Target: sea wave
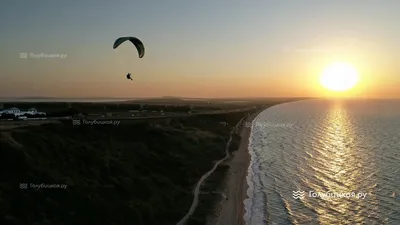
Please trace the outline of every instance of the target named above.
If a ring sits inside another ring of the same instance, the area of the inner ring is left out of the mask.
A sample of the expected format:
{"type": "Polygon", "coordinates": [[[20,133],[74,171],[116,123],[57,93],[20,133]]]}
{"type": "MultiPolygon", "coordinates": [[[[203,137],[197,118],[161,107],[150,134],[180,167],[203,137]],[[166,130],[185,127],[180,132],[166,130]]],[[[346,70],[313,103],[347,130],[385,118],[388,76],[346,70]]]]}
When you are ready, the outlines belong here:
{"type": "Polygon", "coordinates": [[[353,101],[339,102],[319,100],[311,100],[284,104],[271,107],[263,112],[253,121],[251,134],[249,140],[249,152],[251,156],[251,162],[248,171],[247,182],[249,186],[247,193],[248,197],[244,202],[246,211],[244,218],[247,224],[307,224],[311,223],[324,224],[339,224],[356,223],[379,224],[400,224],[399,180],[400,172],[400,104],[393,110],[393,102],[386,104],[379,102],[357,102],[353,101]],[[339,193],[367,193],[365,199],[349,198],[322,198],[306,196],[302,199],[294,199],[293,191],[315,192],[322,193],[330,192],[339,193]],[[291,126],[272,126],[275,124],[291,124],[291,126]],[[379,106],[379,111],[367,110],[379,106]],[[260,124],[269,124],[269,126],[260,126],[260,124]]]}

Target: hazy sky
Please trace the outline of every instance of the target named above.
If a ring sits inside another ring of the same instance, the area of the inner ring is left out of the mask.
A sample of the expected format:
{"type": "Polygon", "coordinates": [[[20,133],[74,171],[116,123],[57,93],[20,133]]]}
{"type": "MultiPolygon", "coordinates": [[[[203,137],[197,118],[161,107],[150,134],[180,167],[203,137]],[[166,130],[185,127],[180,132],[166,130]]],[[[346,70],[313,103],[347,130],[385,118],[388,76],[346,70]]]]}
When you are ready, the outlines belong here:
{"type": "Polygon", "coordinates": [[[191,1],[177,0],[143,1],[122,0],[118,1],[92,0],[72,1],[42,0],[16,0],[0,2],[0,61],[0,97],[35,96],[70,97],[128,97],[175,96],[195,97],[282,96],[320,96],[327,94],[318,86],[318,78],[325,66],[336,60],[348,62],[357,68],[361,76],[361,82],[352,92],[352,96],[400,98],[400,0],[386,1],[367,0],[351,1],[266,1],[213,0],[191,1]],[[136,36],[144,42],[146,49],[145,58],[139,59],[133,46],[126,42],[114,51],[112,44],[119,36],[136,36]],[[29,54],[66,54],[66,59],[50,58],[34,59],[29,54]],[[127,72],[132,72],[135,81],[131,82],[124,77],[127,72]],[[20,59],[20,53],[28,53],[28,59],[20,59]]]}

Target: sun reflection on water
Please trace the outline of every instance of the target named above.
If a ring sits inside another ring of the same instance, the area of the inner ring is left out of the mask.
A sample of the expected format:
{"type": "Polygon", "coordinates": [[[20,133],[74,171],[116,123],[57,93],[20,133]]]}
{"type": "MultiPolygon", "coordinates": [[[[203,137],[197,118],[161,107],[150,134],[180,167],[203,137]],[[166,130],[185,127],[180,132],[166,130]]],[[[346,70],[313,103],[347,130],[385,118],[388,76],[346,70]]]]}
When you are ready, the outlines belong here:
{"type": "MultiPolygon", "coordinates": [[[[310,166],[316,171],[315,175],[318,185],[310,185],[316,192],[329,193],[342,193],[361,192],[362,187],[359,182],[362,178],[363,157],[359,155],[357,151],[354,151],[355,143],[354,144],[355,137],[352,123],[350,117],[340,103],[334,105],[332,110],[327,114],[323,124],[324,129],[322,134],[320,134],[321,140],[313,151],[317,152],[314,159],[310,161],[310,166]]],[[[351,198],[319,198],[310,201],[318,201],[319,207],[315,207],[318,214],[318,219],[321,224],[347,224],[350,217],[353,223],[363,223],[363,218],[361,215],[361,210],[364,205],[361,199],[351,198]],[[338,218],[346,218],[346,220],[341,220],[338,218]],[[336,217],[339,213],[341,217],[336,217]]]]}

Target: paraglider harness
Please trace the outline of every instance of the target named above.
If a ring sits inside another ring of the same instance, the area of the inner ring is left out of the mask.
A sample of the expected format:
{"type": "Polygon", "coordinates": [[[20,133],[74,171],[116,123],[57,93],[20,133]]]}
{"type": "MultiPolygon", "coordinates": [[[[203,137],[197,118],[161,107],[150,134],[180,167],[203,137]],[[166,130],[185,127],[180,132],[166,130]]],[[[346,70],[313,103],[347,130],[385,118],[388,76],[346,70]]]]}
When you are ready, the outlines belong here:
{"type": "Polygon", "coordinates": [[[126,75],[127,79],[134,80],[131,78],[131,74],[129,73],[126,75]]]}

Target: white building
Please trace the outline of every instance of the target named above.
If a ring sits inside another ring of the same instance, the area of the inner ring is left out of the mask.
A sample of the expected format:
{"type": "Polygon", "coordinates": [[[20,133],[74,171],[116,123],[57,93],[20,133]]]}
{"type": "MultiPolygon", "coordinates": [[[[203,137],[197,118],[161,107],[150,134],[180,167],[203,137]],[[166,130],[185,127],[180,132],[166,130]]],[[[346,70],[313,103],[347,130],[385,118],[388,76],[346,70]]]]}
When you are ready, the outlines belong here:
{"type": "Polygon", "coordinates": [[[21,112],[21,114],[37,115],[46,115],[46,113],[42,112],[38,112],[37,109],[33,108],[31,108],[26,111],[21,112]]]}
{"type": "Polygon", "coordinates": [[[18,108],[14,107],[12,108],[3,110],[1,113],[8,114],[17,114],[21,112],[18,108]]]}
{"type": "Polygon", "coordinates": [[[34,108],[30,108],[29,110],[28,108],[28,112],[36,113],[37,111],[38,110],[34,108]]]}
{"type": "Polygon", "coordinates": [[[26,114],[31,115],[46,115],[46,113],[42,112],[38,112],[35,108],[31,108],[26,111],[23,111],[15,107],[11,107],[13,108],[2,110],[4,111],[0,111],[0,114],[14,114],[16,116],[21,116],[26,114]]]}

